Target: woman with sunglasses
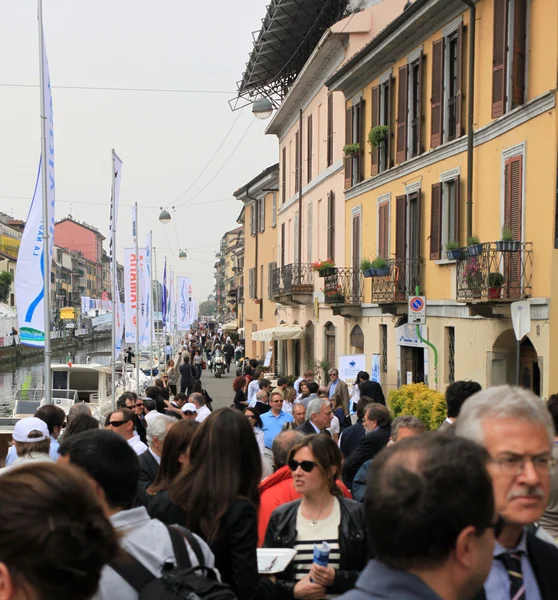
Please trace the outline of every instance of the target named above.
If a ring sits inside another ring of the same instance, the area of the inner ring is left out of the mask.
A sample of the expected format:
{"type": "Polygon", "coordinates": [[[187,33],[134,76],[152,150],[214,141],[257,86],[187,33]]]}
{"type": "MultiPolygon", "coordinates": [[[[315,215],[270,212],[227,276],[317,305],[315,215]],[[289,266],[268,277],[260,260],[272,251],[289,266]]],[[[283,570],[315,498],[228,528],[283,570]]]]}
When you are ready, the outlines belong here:
{"type": "Polygon", "coordinates": [[[265,537],[264,546],[274,548],[282,547],[297,549],[297,555],[287,569],[279,575],[277,585],[282,587],[289,598],[319,598],[335,596],[353,588],[360,571],[365,567],[367,560],[366,528],[361,504],[343,497],[336,483],[341,471],[341,452],[331,437],[323,435],[309,435],[289,453],[288,465],[292,472],[294,488],[303,498],[278,507],[272,514],[265,537]],[[313,563],[313,552],[314,544],[320,545],[326,541],[330,548],[328,567],[323,567],[313,563]]]}

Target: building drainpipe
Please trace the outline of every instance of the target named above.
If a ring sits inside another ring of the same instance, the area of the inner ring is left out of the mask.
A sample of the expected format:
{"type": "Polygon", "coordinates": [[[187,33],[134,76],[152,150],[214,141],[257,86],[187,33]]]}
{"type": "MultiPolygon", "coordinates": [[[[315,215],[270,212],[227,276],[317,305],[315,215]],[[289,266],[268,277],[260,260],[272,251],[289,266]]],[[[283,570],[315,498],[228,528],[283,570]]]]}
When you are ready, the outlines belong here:
{"type": "Polygon", "coordinates": [[[474,0],[462,0],[469,7],[470,21],[469,26],[470,30],[469,37],[468,91],[468,107],[467,130],[467,238],[472,237],[473,209],[473,175],[474,125],[474,110],[475,88],[474,72],[475,62],[476,15],[476,6],[474,0]]]}
{"type": "MultiPolygon", "coordinates": [[[[254,202],[254,210],[256,211],[255,226],[256,224],[255,239],[255,252],[254,285],[255,299],[259,298],[258,297],[258,258],[258,228],[259,214],[258,199],[249,195],[249,187],[246,188],[246,197],[254,202]]],[[[250,219],[250,223],[252,222],[250,219]]]]}
{"type": "Polygon", "coordinates": [[[299,163],[298,167],[299,173],[299,210],[298,233],[298,283],[300,283],[302,274],[301,267],[302,241],[302,201],[303,195],[302,190],[303,184],[302,167],[303,163],[302,156],[302,151],[303,143],[302,145],[303,129],[303,111],[301,108],[299,111],[299,163]]]}

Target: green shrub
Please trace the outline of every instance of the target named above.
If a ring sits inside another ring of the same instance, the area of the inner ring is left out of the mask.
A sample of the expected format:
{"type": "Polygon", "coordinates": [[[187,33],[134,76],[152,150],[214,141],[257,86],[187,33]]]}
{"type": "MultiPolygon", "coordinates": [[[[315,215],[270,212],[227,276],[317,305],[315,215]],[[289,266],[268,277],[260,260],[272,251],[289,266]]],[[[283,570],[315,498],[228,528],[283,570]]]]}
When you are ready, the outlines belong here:
{"type": "Polygon", "coordinates": [[[393,390],[389,392],[388,401],[388,405],[395,417],[402,415],[412,415],[421,419],[428,430],[437,430],[446,418],[447,410],[444,394],[435,391],[422,383],[402,385],[398,390],[393,390]]]}

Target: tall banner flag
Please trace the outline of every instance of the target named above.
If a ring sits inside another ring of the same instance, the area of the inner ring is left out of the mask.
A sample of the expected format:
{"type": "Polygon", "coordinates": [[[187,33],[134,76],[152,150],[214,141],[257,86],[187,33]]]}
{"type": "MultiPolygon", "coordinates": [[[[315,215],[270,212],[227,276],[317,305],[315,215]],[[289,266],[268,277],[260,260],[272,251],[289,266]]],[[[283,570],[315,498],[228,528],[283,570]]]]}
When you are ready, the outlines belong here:
{"type": "Polygon", "coordinates": [[[43,121],[43,134],[46,138],[46,156],[41,155],[36,183],[19,250],[15,276],[15,291],[19,333],[21,344],[38,347],[45,347],[45,331],[50,332],[50,323],[45,323],[45,290],[44,281],[50,282],[50,266],[52,262],[52,253],[54,238],[55,195],[54,158],[53,109],[49,69],[41,22],[42,56],[42,103],[46,117],[43,121]],[[48,272],[44,273],[45,267],[43,241],[45,226],[48,227],[50,237],[47,260],[48,272]],[[46,203],[48,207],[45,224],[43,217],[43,191],[41,183],[43,179],[43,169],[46,169],[46,203]]]}
{"type": "Polygon", "coordinates": [[[195,319],[194,318],[194,302],[191,282],[192,281],[188,280],[188,325],[191,326],[195,319]]]}
{"type": "Polygon", "coordinates": [[[144,254],[144,249],[139,249],[139,257],[136,257],[135,248],[126,248],[124,251],[124,268],[125,290],[125,342],[131,344],[136,343],[136,310],[139,300],[137,292],[137,284],[139,273],[140,264],[143,260],[144,254]]]}
{"type": "Polygon", "coordinates": [[[166,277],[167,267],[166,258],[165,256],[164,270],[163,274],[162,297],[162,323],[163,331],[167,330],[166,329],[167,317],[167,299],[168,293],[167,295],[166,277]]]}
{"type": "Polygon", "coordinates": [[[172,336],[174,333],[174,324],[175,320],[174,317],[175,313],[174,292],[174,273],[171,266],[170,272],[169,283],[168,313],[168,331],[172,336]]]}
{"type": "Polygon", "coordinates": [[[117,229],[120,188],[122,171],[122,161],[113,150],[112,155],[113,172],[114,176],[113,183],[113,196],[111,199],[111,212],[109,226],[109,254],[111,269],[111,275],[113,283],[113,292],[116,311],[114,322],[115,326],[114,342],[115,346],[116,356],[118,356],[122,350],[122,341],[124,326],[124,313],[122,309],[122,304],[120,300],[120,294],[118,282],[118,272],[115,251],[113,244],[117,229]]]}
{"type": "Polygon", "coordinates": [[[189,311],[189,301],[190,279],[186,277],[177,277],[177,296],[176,301],[177,323],[178,330],[189,330],[189,325],[188,319],[189,311]]]}
{"type": "Polygon", "coordinates": [[[141,263],[141,280],[140,293],[141,297],[140,312],[140,343],[143,348],[149,347],[150,342],[151,320],[152,287],[151,282],[152,238],[152,233],[150,232],[146,235],[144,260],[141,263]]]}

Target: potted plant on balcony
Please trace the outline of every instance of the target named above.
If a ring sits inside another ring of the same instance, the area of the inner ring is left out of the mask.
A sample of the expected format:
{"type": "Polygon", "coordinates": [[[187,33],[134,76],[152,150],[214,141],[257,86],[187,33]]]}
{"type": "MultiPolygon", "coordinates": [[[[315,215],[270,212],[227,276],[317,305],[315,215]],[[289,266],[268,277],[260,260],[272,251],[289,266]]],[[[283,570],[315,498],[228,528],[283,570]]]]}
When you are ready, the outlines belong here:
{"type": "Polygon", "coordinates": [[[383,125],[379,125],[370,129],[368,136],[368,141],[373,148],[378,148],[387,138],[389,129],[388,126],[383,125]]]}
{"type": "Polygon", "coordinates": [[[467,254],[470,256],[476,256],[482,254],[482,244],[480,243],[480,239],[476,236],[472,236],[467,239],[467,254]]]}
{"type": "Polygon", "coordinates": [[[335,287],[321,290],[324,292],[325,300],[326,304],[345,304],[345,297],[342,291],[341,285],[337,284],[335,287]]]}
{"type": "Polygon", "coordinates": [[[467,286],[473,298],[480,298],[482,291],[482,272],[477,258],[474,256],[467,259],[463,269],[463,275],[467,283],[467,286]]]}
{"type": "Polygon", "coordinates": [[[501,297],[503,283],[504,279],[503,275],[499,272],[490,272],[488,278],[488,286],[489,284],[488,293],[488,297],[491,299],[497,299],[501,297]]]}
{"type": "Polygon", "coordinates": [[[509,228],[503,227],[501,235],[501,240],[496,242],[496,247],[497,251],[504,252],[519,252],[521,249],[521,242],[514,240],[513,236],[513,232],[509,228]]]}
{"type": "Polygon", "coordinates": [[[322,260],[312,263],[312,270],[319,273],[319,277],[326,277],[335,274],[336,270],[334,261],[331,259],[325,259],[327,260],[322,260]]]}
{"type": "Polygon", "coordinates": [[[379,277],[381,276],[385,276],[389,275],[389,266],[386,261],[383,257],[377,257],[372,262],[373,276],[379,277]]]}
{"type": "Polygon", "coordinates": [[[360,268],[362,272],[364,277],[367,278],[372,277],[374,274],[374,270],[372,267],[372,262],[367,258],[365,258],[361,260],[360,264],[360,268]]]}
{"type": "Polygon", "coordinates": [[[460,260],[462,257],[462,250],[458,242],[454,241],[448,241],[446,245],[446,254],[448,260],[460,260]]]}
{"type": "Polygon", "coordinates": [[[357,156],[360,152],[360,143],[353,143],[351,144],[346,144],[343,148],[343,153],[346,158],[351,157],[357,156]]]}

